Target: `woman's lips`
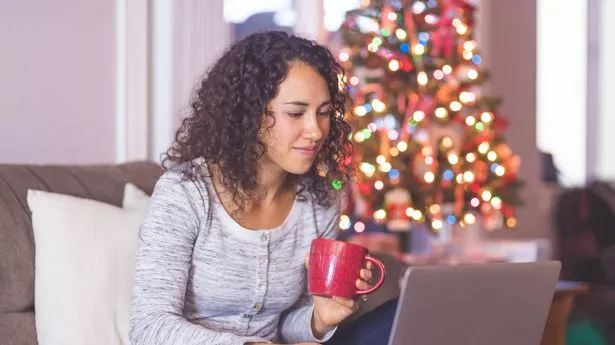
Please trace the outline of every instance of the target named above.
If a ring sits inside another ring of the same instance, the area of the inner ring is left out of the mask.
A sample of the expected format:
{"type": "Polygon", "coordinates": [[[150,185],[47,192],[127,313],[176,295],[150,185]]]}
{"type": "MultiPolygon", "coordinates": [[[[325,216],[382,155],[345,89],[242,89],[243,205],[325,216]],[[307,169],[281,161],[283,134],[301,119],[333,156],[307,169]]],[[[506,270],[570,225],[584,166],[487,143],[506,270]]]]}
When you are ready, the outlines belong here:
{"type": "Polygon", "coordinates": [[[317,147],[316,146],[313,146],[309,147],[296,147],[294,148],[298,153],[307,157],[312,157],[315,155],[317,151],[317,147]]]}

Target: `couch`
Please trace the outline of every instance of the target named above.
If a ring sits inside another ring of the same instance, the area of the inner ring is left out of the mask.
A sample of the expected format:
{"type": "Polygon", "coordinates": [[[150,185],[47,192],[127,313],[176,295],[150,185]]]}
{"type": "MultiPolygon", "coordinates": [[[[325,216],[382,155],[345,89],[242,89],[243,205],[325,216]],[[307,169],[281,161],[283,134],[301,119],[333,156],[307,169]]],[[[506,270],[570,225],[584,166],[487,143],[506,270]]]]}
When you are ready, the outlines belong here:
{"type": "Polygon", "coordinates": [[[121,206],[124,186],[129,181],[144,191],[151,194],[155,183],[163,171],[158,165],[148,162],[133,162],[120,165],[102,165],[72,166],[0,165],[0,345],[37,345],[34,312],[34,244],[31,219],[26,197],[28,188],[37,189],[97,200],[121,206]]]}
{"type": "MultiPolygon", "coordinates": [[[[35,324],[34,295],[34,243],[31,217],[26,198],[28,189],[36,189],[82,197],[121,206],[125,183],[130,182],[150,195],[162,171],[158,165],[150,162],[133,162],[119,165],[68,165],[64,166],[8,165],[0,164],[0,345],[37,345],[37,340],[35,324]]],[[[384,262],[388,273],[387,278],[382,288],[370,295],[350,321],[390,299],[398,296],[398,281],[402,273],[403,265],[391,256],[384,254],[373,253],[384,262]]]]}

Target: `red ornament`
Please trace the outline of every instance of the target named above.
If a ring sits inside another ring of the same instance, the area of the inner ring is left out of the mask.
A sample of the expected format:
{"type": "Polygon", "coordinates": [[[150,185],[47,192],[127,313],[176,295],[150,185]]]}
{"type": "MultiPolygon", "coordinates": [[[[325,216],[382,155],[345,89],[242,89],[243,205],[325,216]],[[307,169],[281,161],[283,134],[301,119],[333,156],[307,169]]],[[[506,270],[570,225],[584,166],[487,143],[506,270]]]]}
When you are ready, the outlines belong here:
{"type": "Polygon", "coordinates": [[[410,207],[411,199],[410,193],[404,188],[395,188],[385,194],[384,206],[386,207],[388,221],[387,222],[387,228],[392,231],[405,231],[409,230],[410,224],[410,217],[406,214],[406,210],[410,207]]]}
{"type": "Polygon", "coordinates": [[[481,190],[481,186],[479,183],[475,182],[472,183],[468,185],[470,186],[468,187],[473,193],[477,195],[477,196],[480,200],[480,195],[478,195],[481,190]]]}
{"type": "Polygon", "coordinates": [[[513,217],[515,214],[514,208],[513,207],[509,205],[503,204],[501,208],[501,213],[507,218],[513,217]]]}
{"type": "Polygon", "coordinates": [[[403,71],[408,72],[412,70],[413,69],[413,65],[411,63],[408,58],[404,58],[404,59],[400,61],[400,66],[403,71]]]}
{"type": "Polygon", "coordinates": [[[505,131],[508,127],[510,122],[506,119],[500,116],[495,116],[492,126],[493,131],[497,133],[501,133],[505,131]]]}
{"type": "Polygon", "coordinates": [[[474,163],[473,168],[476,182],[483,183],[487,180],[489,174],[488,173],[488,164],[483,161],[479,160],[474,163]]]}
{"type": "Polygon", "coordinates": [[[360,195],[369,195],[371,194],[372,186],[370,183],[365,182],[361,181],[358,185],[358,188],[360,195]]]}
{"type": "Polygon", "coordinates": [[[452,18],[445,13],[438,21],[436,24],[436,28],[432,34],[432,45],[430,53],[432,57],[438,57],[442,55],[442,52],[448,58],[452,57],[454,47],[455,37],[456,33],[452,23],[452,18]]]}
{"type": "Polygon", "coordinates": [[[464,0],[449,0],[450,5],[448,6],[453,6],[459,9],[461,9],[464,14],[468,18],[471,20],[473,19],[474,13],[476,11],[476,7],[473,5],[469,3],[464,0]]]}
{"type": "Polygon", "coordinates": [[[507,183],[512,183],[516,181],[517,181],[517,174],[512,172],[508,173],[508,171],[503,177],[504,181],[507,183]]]}
{"type": "Polygon", "coordinates": [[[396,14],[394,9],[393,9],[391,5],[387,4],[387,5],[383,6],[380,16],[380,27],[390,32],[391,32],[395,29],[396,25],[396,21],[394,20],[389,19],[389,13],[391,13],[396,14]]]}

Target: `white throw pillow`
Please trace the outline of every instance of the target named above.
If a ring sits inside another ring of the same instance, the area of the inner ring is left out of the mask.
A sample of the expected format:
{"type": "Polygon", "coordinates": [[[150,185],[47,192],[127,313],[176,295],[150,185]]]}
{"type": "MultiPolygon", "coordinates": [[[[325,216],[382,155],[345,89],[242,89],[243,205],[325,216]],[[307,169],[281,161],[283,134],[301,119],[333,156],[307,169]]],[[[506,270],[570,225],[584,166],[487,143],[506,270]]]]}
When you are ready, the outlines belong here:
{"type": "Polygon", "coordinates": [[[145,215],[148,209],[149,205],[150,196],[132,183],[126,183],[124,190],[123,199],[123,208],[129,210],[138,211],[145,215]]]}
{"type": "Polygon", "coordinates": [[[28,190],[28,204],[32,213],[35,246],[35,294],[36,326],[39,345],[101,345],[128,344],[128,329],[130,310],[132,282],[138,228],[143,216],[141,212],[127,210],[101,202],[48,192],[28,190]]]}

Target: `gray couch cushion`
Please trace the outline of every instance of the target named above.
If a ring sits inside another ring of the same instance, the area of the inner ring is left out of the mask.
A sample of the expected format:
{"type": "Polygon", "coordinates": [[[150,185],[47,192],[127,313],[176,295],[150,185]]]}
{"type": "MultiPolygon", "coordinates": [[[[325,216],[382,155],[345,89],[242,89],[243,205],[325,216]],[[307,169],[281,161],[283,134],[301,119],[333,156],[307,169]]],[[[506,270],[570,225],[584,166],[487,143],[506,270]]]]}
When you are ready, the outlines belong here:
{"type": "Polygon", "coordinates": [[[37,345],[34,312],[23,312],[21,313],[0,313],[0,345],[37,345]]]}
{"type": "MultiPolygon", "coordinates": [[[[27,333],[33,331],[26,315],[34,309],[34,244],[31,220],[26,198],[28,189],[36,189],[88,198],[120,206],[122,202],[123,189],[126,182],[130,182],[150,194],[163,169],[151,162],[135,162],[121,165],[67,166],[0,165],[0,317],[0,344],[16,344],[8,332],[27,333]],[[23,327],[16,330],[12,327],[23,327]],[[16,322],[21,318],[23,322],[16,322]]],[[[33,335],[22,335],[22,337],[36,337],[33,335]]]]}

